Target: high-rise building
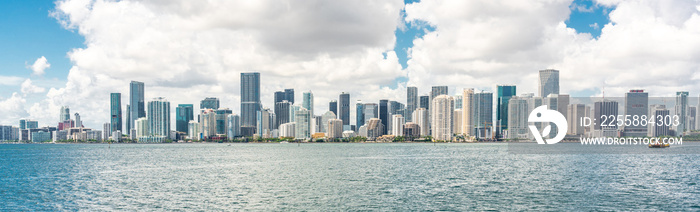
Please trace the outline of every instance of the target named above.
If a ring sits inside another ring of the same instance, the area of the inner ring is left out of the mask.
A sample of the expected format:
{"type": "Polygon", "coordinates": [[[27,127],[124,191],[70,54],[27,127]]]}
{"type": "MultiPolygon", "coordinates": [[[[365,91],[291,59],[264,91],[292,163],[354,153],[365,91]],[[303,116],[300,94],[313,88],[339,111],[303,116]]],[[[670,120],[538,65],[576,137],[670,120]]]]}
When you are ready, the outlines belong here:
{"type": "Polygon", "coordinates": [[[497,138],[502,138],[503,131],[507,130],[508,118],[508,102],[510,98],[516,95],[516,85],[497,85],[497,102],[496,129],[496,134],[497,138]]]}
{"type": "Polygon", "coordinates": [[[382,124],[380,119],[376,118],[371,118],[373,119],[368,120],[366,126],[365,124],[364,128],[367,132],[363,135],[362,130],[360,130],[361,132],[361,136],[365,136],[369,140],[374,140],[378,137],[382,136],[384,131],[384,125],[382,124]]]}
{"type": "Polygon", "coordinates": [[[366,122],[372,118],[379,118],[379,113],[378,109],[379,109],[378,105],[375,103],[365,103],[363,106],[363,114],[364,116],[362,124],[359,124],[359,126],[366,124],[366,122]]]}
{"type": "Polygon", "coordinates": [[[200,109],[211,109],[215,110],[219,109],[220,105],[220,101],[218,98],[212,97],[208,97],[206,98],[200,102],[200,109]]]}
{"type": "MultiPolygon", "coordinates": [[[[334,119],[336,119],[336,116],[332,111],[328,111],[322,115],[321,118],[321,124],[319,132],[323,132],[327,133],[328,131],[328,124],[329,120],[334,119]]],[[[341,127],[342,129],[342,126],[341,127]]]]}
{"type": "Polygon", "coordinates": [[[256,130],[256,134],[262,138],[270,138],[272,135],[274,119],[274,113],[268,108],[264,108],[258,112],[257,117],[257,123],[258,125],[256,130]]]}
{"type": "MultiPolygon", "coordinates": [[[[453,134],[462,134],[462,128],[463,120],[462,122],[463,114],[462,116],[463,110],[461,109],[454,109],[453,114],[453,134]]],[[[461,101],[456,101],[455,99],[455,106],[457,102],[463,102],[461,101]]]]}
{"type": "Polygon", "coordinates": [[[403,116],[399,114],[395,114],[397,115],[392,115],[392,131],[391,135],[398,136],[403,136],[404,132],[404,128],[405,120],[403,116]]]}
{"type": "Polygon", "coordinates": [[[430,99],[431,103],[434,98],[441,95],[448,95],[448,86],[432,86],[431,94],[430,95],[430,99]]]}
{"type": "Polygon", "coordinates": [[[427,109],[420,107],[422,108],[418,108],[413,112],[412,117],[414,117],[415,121],[414,123],[418,125],[420,128],[419,136],[428,136],[429,134],[429,128],[428,130],[429,122],[428,113],[427,109]]]}
{"type": "Polygon", "coordinates": [[[133,127],[131,120],[131,108],[130,104],[127,104],[126,107],[126,116],[125,120],[126,120],[125,126],[125,130],[122,131],[126,133],[125,134],[129,135],[131,130],[133,127]]]}
{"type": "Polygon", "coordinates": [[[684,134],[688,129],[686,123],[687,125],[688,107],[688,100],[689,92],[685,91],[678,91],[680,92],[676,92],[676,99],[675,112],[676,114],[679,118],[679,123],[676,127],[676,136],[680,136],[684,134]]]}
{"type": "Polygon", "coordinates": [[[260,73],[255,72],[253,73],[241,73],[241,127],[251,127],[255,128],[257,125],[256,120],[257,112],[261,110],[260,89],[260,73]]]}
{"type": "Polygon", "coordinates": [[[566,94],[558,94],[557,103],[557,111],[564,115],[564,114],[568,114],[568,106],[570,102],[570,95],[566,94]]]}
{"type": "Polygon", "coordinates": [[[62,106],[60,110],[60,115],[59,122],[63,122],[69,120],[70,120],[70,110],[68,106],[62,106]]]}
{"type": "Polygon", "coordinates": [[[148,119],[145,117],[143,117],[136,120],[135,123],[136,138],[139,139],[140,142],[144,142],[142,141],[146,138],[143,138],[149,135],[149,128],[148,119]]]}
{"type": "MultiPolygon", "coordinates": [[[[455,105],[455,109],[462,109],[463,107],[463,98],[462,94],[458,94],[453,97],[454,99],[455,105]]],[[[461,129],[460,130],[461,132],[461,129]]]]}
{"type": "Polygon", "coordinates": [[[492,138],[493,130],[492,132],[493,122],[493,93],[487,92],[476,93],[473,95],[474,106],[473,111],[473,124],[475,129],[475,135],[477,138],[486,139],[492,138]]]}
{"type": "Polygon", "coordinates": [[[330,119],[327,124],[328,126],[328,131],[326,135],[327,138],[332,139],[336,138],[340,138],[342,137],[343,127],[343,121],[339,119],[330,119]]]}
{"type": "Polygon", "coordinates": [[[104,123],[103,126],[103,136],[102,136],[105,140],[109,140],[109,138],[111,134],[111,132],[113,132],[111,127],[111,123],[104,123]]]}
{"type": "MultiPolygon", "coordinates": [[[[629,115],[629,118],[639,120],[643,118],[642,116],[647,117],[646,119],[648,120],[648,93],[644,92],[644,90],[631,90],[625,94],[625,115],[629,115]]],[[[625,125],[623,131],[623,136],[630,137],[643,137],[648,134],[647,127],[639,123],[633,123],[630,125],[625,125]]]]}
{"type": "Polygon", "coordinates": [[[464,88],[462,95],[462,106],[463,104],[462,111],[462,128],[461,132],[467,136],[475,136],[474,125],[474,116],[475,110],[473,98],[474,96],[474,88],[464,88]]]}
{"type": "Polygon", "coordinates": [[[585,127],[580,123],[583,117],[589,117],[590,113],[590,107],[583,104],[570,104],[567,109],[568,115],[567,113],[568,127],[567,134],[574,135],[584,135],[585,131],[585,127]]]}
{"type": "Polygon", "coordinates": [[[337,100],[331,100],[329,103],[329,111],[334,112],[332,113],[336,115],[337,116],[338,114],[338,104],[337,100]]]}
{"type": "Polygon", "coordinates": [[[302,107],[308,110],[313,117],[314,114],[314,97],[312,92],[310,91],[303,93],[303,98],[302,107]]]}
{"type": "Polygon", "coordinates": [[[356,107],[356,122],[355,124],[358,128],[364,124],[364,105],[361,100],[357,100],[356,107]]]}
{"type": "Polygon", "coordinates": [[[193,120],[192,120],[188,122],[188,138],[194,140],[200,140],[200,132],[201,128],[199,123],[193,120]]]}
{"type": "Polygon", "coordinates": [[[235,114],[231,114],[227,116],[227,137],[230,139],[240,136],[240,116],[235,114]]]}
{"type": "MultiPolygon", "coordinates": [[[[292,105],[294,102],[294,89],[286,89],[283,91],[279,91],[275,92],[274,97],[275,103],[281,102],[285,100],[291,103],[292,105]]],[[[277,112],[276,110],[275,112],[277,112]]]]}
{"type": "Polygon", "coordinates": [[[291,104],[290,102],[286,100],[282,100],[281,102],[277,102],[275,105],[275,116],[276,114],[275,127],[273,128],[277,129],[282,124],[291,122],[291,113],[290,115],[291,108],[291,104]]]}
{"type": "Polygon", "coordinates": [[[279,133],[280,137],[296,138],[294,137],[296,137],[295,132],[296,134],[296,124],[295,122],[291,122],[289,123],[281,124],[279,127],[279,133]]]}
{"type": "Polygon", "coordinates": [[[508,104],[508,110],[507,117],[508,115],[507,131],[507,138],[512,139],[527,139],[529,131],[528,130],[528,120],[527,120],[529,113],[528,103],[528,99],[525,97],[514,96],[509,99],[508,104]]]}
{"type": "Polygon", "coordinates": [[[618,117],[618,102],[604,99],[605,100],[598,101],[594,103],[594,125],[595,135],[593,136],[600,137],[613,137],[618,136],[617,129],[618,131],[618,124],[602,123],[606,119],[600,118],[604,116],[609,117],[618,117]]]}
{"type": "Polygon", "coordinates": [[[670,125],[661,122],[666,119],[665,117],[670,117],[670,110],[666,109],[665,105],[650,105],[650,114],[654,119],[655,124],[649,124],[649,130],[648,135],[652,137],[670,136],[671,134],[670,129],[670,125]]]}
{"type": "Polygon", "coordinates": [[[433,98],[431,108],[431,117],[432,137],[437,140],[448,141],[452,140],[454,101],[453,97],[446,95],[440,95],[433,98]]]}
{"type": "Polygon", "coordinates": [[[170,125],[170,102],[164,98],[160,97],[154,99],[148,103],[148,111],[147,115],[149,136],[157,136],[170,137],[171,126],[170,125]]]}
{"type": "MultiPolygon", "coordinates": [[[[105,133],[109,133],[120,130],[121,132],[122,128],[122,118],[121,97],[121,93],[111,93],[110,96],[110,123],[111,129],[105,129],[105,133]]],[[[109,136],[105,136],[106,139],[109,136]]]]}
{"type": "Polygon", "coordinates": [[[216,111],[212,109],[202,109],[200,113],[200,117],[199,118],[200,122],[199,125],[201,129],[198,131],[202,134],[202,138],[205,139],[216,136],[216,111]]]}
{"type": "Polygon", "coordinates": [[[538,94],[542,97],[546,97],[550,94],[559,94],[559,72],[558,70],[550,69],[546,69],[544,70],[540,70],[539,73],[539,81],[538,94]]]}
{"type": "Polygon", "coordinates": [[[404,132],[403,136],[408,140],[412,140],[415,138],[421,137],[420,136],[420,127],[419,125],[412,122],[406,122],[408,123],[404,124],[403,130],[404,132]]]}
{"type": "Polygon", "coordinates": [[[222,108],[215,110],[216,112],[216,134],[220,135],[224,135],[227,134],[227,128],[228,128],[226,119],[229,115],[233,114],[233,111],[227,108],[222,108]]]}
{"type": "Polygon", "coordinates": [[[130,104],[129,113],[129,122],[130,128],[126,130],[130,133],[131,129],[135,128],[134,121],[139,118],[146,117],[145,107],[144,92],[144,82],[131,81],[130,86],[130,97],[129,106],[130,104]]]}
{"type": "Polygon", "coordinates": [[[343,125],[350,125],[350,94],[348,93],[342,92],[339,97],[338,105],[339,107],[338,112],[339,110],[338,119],[344,120],[343,121],[343,125]]]}
{"type": "Polygon", "coordinates": [[[417,87],[413,87],[409,86],[408,88],[407,86],[407,100],[406,107],[405,118],[407,122],[411,122],[413,121],[412,116],[413,111],[418,108],[419,105],[417,91],[418,93],[418,91],[417,87]]]}
{"type": "Polygon", "coordinates": [[[688,114],[686,122],[686,126],[688,130],[688,131],[692,131],[697,130],[696,122],[697,116],[697,108],[694,106],[689,106],[687,112],[688,114]]]}
{"type": "Polygon", "coordinates": [[[177,108],[176,109],[176,131],[181,132],[188,132],[189,124],[190,121],[194,120],[194,111],[193,104],[179,104],[177,108]]]}
{"type": "Polygon", "coordinates": [[[383,129],[382,135],[384,135],[388,134],[388,127],[386,127],[389,122],[390,117],[389,108],[389,100],[385,100],[380,100],[379,107],[379,118],[381,121],[383,129]]]}
{"type": "MultiPolygon", "coordinates": [[[[75,127],[78,128],[82,128],[83,126],[81,118],[79,114],[80,113],[76,113],[74,114],[75,120],[75,127]]],[[[33,128],[29,127],[29,124],[28,123],[28,128],[31,129],[33,128]]]]}
{"type": "Polygon", "coordinates": [[[419,108],[423,108],[427,110],[431,109],[430,108],[430,96],[420,96],[419,99],[419,108]]]}
{"type": "Polygon", "coordinates": [[[296,129],[295,138],[300,139],[310,139],[311,137],[311,116],[309,111],[304,108],[300,108],[299,110],[295,111],[295,127],[296,129]]]}

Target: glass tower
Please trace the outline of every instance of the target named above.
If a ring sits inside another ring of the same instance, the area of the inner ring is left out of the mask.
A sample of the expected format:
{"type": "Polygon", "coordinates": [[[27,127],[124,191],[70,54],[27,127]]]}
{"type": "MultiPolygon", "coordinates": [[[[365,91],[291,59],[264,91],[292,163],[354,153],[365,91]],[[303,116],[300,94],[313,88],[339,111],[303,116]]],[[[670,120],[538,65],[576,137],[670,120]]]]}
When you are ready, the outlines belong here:
{"type": "Polygon", "coordinates": [[[261,110],[260,91],[260,73],[255,72],[251,73],[241,73],[241,127],[251,127],[255,128],[257,126],[256,121],[257,112],[261,110]]]}

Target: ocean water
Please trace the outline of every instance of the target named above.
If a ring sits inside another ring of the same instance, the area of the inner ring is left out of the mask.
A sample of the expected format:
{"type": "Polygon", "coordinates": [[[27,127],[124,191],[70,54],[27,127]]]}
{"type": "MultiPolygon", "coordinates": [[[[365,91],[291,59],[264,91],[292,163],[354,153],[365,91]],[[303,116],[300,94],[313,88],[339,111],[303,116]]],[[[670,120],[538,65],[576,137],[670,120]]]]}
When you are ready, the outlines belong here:
{"type": "MultiPolygon", "coordinates": [[[[120,144],[111,146],[100,144],[0,144],[0,211],[71,211],[80,210],[103,211],[224,211],[247,210],[272,211],[350,211],[365,210],[400,211],[433,210],[462,211],[485,210],[666,210],[675,211],[700,209],[700,144],[687,143],[682,146],[663,149],[638,148],[639,154],[514,154],[508,151],[508,145],[491,143],[475,144],[333,144],[147,144],[120,144]],[[674,148],[684,148],[684,154],[644,154],[643,151],[674,151],[674,148]]],[[[581,144],[556,144],[563,149],[577,149],[581,144]]]]}

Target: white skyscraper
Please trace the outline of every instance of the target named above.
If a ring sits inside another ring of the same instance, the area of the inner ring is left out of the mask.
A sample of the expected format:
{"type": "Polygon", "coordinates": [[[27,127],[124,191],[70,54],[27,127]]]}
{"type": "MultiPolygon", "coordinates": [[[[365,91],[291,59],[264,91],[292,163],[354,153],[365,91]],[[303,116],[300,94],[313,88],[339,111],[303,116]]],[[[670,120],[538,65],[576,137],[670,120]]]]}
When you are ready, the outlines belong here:
{"type": "Polygon", "coordinates": [[[508,109],[507,138],[512,139],[527,139],[529,131],[528,130],[528,123],[527,119],[529,114],[528,101],[528,97],[522,96],[512,96],[508,102],[508,109]]]}
{"type": "Polygon", "coordinates": [[[395,114],[397,115],[392,115],[392,120],[391,124],[393,125],[391,131],[393,136],[403,136],[403,132],[404,128],[405,120],[403,116],[399,114],[395,114]]]}
{"type": "Polygon", "coordinates": [[[413,112],[412,116],[414,120],[414,124],[415,122],[420,128],[420,136],[425,136],[429,135],[429,128],[428,111],[424,108],[418,108],[413,112]]]}
{"type": "Polygon", "coordinates": [[[445,95],[441,95],[433,98],[431,106],[430,106],[432,114],[431,113],[432,138],[439,140],[448,141],[452,139],[453,117],[454,105],[454,101],[452,97],[445,95]]]}
{"type": "Polygon", "coordinates": [[[462,119],[461,117],[462,124],[462,128],[461,132],[467,136],[474,136],[473,114],[474,114],[473,100],[474,90],[473,88],[463,89],[462,102],[462,119]]]}
{"type": "Polygon", "coordinates": [[[149,136],[160,136],[169,137],[171,128],[170,125],[170,102],[162,97],[154,98],[154,99],[148,103],[148,110],[147,114],[148,120],[148,125],[149,136]]]}
{"type": "Polygon", "coordinates": [[[226,120],[228,124],[227,125],[227,137],[230,139],[240,136],[240,116],[235,114],[232,114],[228,115],[226,120]]]}
{"type": "MultiPolygon", "coordinates": [[[[463,110],[461,109],[455,109],[453,113],[453,133],[456,134],[462,134],[462,130],[463,126],[462,127],[463,121],[462,122],[463,114],[463,110]]],[[[455,103],[460,102],[462,102],[460,97],[460,101],[455,101],[455,103]]]]}
{"type": "Polygon", "coordinates": [[[148,118],[144,117],[136,119],[135,122],[135,124],[136,136],[140,143],[146,136],[150,135],[149,134],[149,125],[148,118]]]}
{"type": "Polygon", "coordinates": [[[208,138],[216,135],[216,112],[212,109],[202,109],[200,115],[200,133],[202,133],[203,140],[208,138]]]}
{"type": "Polygon", "coordinates": [[[301,108],[295,112],[295,121],[296,125],[295,127],[296,129],[295,138],[300,139],[310,139],[311,137],[311,118],[310,111],[304,108],[301,108]]]}
{"type": "Polygon", "coordinates": [[[192,140],[199,140],[200,138],[200,124],[197,122],[193,120],[190,120],[188,124],[188,138],[192,140]]]}

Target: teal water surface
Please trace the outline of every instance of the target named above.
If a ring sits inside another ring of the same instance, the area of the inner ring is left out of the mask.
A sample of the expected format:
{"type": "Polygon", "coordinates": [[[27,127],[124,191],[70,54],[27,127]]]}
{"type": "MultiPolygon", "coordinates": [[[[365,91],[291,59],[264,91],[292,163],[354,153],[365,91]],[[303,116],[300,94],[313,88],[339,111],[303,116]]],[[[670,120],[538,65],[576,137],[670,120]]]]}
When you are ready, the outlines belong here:
{"type": "MultiPolygon", "coordinates": [[[[337,211],[376,210],[405,211],[428,210],[466,211],[481,210],[555,210],[560,211],[583,210],[700,210],[700,154],[513,154],[508,152],[508,145],[491,143],[475,144],[333,144],[137,144],[104,145],[100,144],[0,144],[0,211],[109,210],[146,211],[157,210],[212,211],[254,210],[271,211],[337,211]]],[[[700,144],[689,144],[682,147],[700,153],[700,144]]],[[[577,148],[581,144],[557,144],[564,148],[577,148]]],[[[639,147],[639,151],[664,151],[639,147]]]]}

